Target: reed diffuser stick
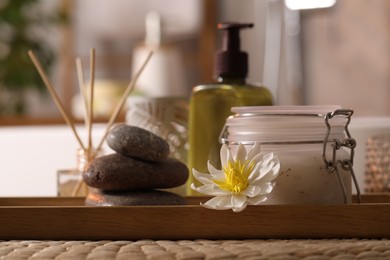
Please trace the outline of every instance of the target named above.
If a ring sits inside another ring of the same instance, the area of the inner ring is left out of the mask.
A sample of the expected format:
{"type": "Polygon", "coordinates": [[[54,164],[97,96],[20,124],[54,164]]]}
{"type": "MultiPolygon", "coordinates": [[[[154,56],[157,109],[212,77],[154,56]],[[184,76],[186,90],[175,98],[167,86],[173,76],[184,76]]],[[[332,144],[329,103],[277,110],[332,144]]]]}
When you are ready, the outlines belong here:
{"type": "Polygon", "coordinates": [[[89,110],[88,123],[89,121],[88,130],[88,149],[87,154],[88,158],[90,157],[93,149],[92,144],[92,130],[93,120],[94,112],[93,114],[94,94],[94,88],[95,68],[95,49],[91,47],[90,54],[90,80],[89,97],[88,95],[89,103],[89,110]]]}
{"type": "Polygon", "coordinates": [[[77,132],[73,122],[70,117],[68,113],[60,100],[57,94],[48,77],[36,56],[35,55],[32,50],[29,50],[28,53],[29,56],[37,70],[55,102],[60,111],[60,112],[68,125],[71,129],[75,136],[81,148],[84,150],[86,149],[77,132]]]}
{"type": "MultiPolygon", "coordinates": [[[[95,68],[95,50],[93,47],[90,51],[90,82],[89,91],[87,94],[87,90],[85,87],[85,82],[83,76],[81,60],[77,58],[76,63],[79,77],[80,87],[84,101],[85,109],[85,121],[86,127],[88,134],[88,144],[86,152],[85,150],[85,155],[88,161],[92,160],[94,155],[93,152],[92,137],[93,115],[94,88],[95,68]]],[[[79,180],[73,190],[70,196],[75,196],[79,193],[82,187],[84,191],[88,190],[85,184],[82,180],[79,180]]]]}
{"type": "Polygon", "coordinates": [[[153,54],[153,51],[150,51],[147,57],[139,70],[132,79],[126,89],[122,96],[120,101],[115,108],[108,122],[107,127],[103,136],[96,150],[99,151],[101,148],[107,136],[110,129],[117,118],[126,101],[128,96],[134,88],[135,85],[139,77],[142,73],[153,54]]]}
{"type": "Polygon", "coordinates": [[[89,122],[88,121],[88,105],[87,90],[86,90],[84,78],[83,73],[82,63],[80,58],[78,56],[76,59],[76,65],[78,77],[79,87],[82,99],[84,106],[84,121],[86,129],[88,129],[89,122]]]}

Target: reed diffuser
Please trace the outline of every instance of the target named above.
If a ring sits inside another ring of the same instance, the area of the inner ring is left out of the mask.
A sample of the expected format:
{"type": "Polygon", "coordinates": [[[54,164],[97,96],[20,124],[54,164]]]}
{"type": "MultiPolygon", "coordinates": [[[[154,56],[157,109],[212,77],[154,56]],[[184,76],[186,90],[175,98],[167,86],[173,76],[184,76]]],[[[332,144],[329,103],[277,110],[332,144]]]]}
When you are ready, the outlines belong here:
{"type": "Polygon", "coordinates": [[[77,168],[73,170],[58,171],[58,196],[86,196],[88,192],[88,188],[82,179],[82,173],[87,170],[89,165],[101,152],[102,146],[107,136],[110,129],[119,115],[126,101],[128,96],[132,91],[139,77],[148,63],[154,52],[150,51],[144,62],[138,71],[130,81],[117,105],[109,118],[105,131],[98,144],[94,147],[92,140],[92,130],[94,115],[93,111],[94,95],[95,60],[95,50],[91,47],[90,54],[90,85],[87,89],[84,79],[81,58],[76,58],[76,63],[80,90],[84,105],[84,121],[87,132],[87,145],[81,140],[71,116],[62,103],[41,64],[31,49],[27,52],[44,83],[60,112],[62,116],[74,135],[79,146],[77,153],[77,168]]]}

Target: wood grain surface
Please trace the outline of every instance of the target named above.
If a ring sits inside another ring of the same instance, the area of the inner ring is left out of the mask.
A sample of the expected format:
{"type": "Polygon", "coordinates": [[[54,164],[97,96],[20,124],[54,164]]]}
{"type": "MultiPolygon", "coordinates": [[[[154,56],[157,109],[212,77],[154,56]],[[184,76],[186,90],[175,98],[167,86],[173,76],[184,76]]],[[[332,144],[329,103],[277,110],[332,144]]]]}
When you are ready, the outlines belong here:
{"type": "Polygon", "coordinates": [[[249,206],[243,212],[235,213],[229,210],[225,211],[210,210],[197,205],[199,201],[206,201],[201,198],[188,198],[189,205],[181,206],[143,206],[121,207],[89,207],[83,206],[83,199],[77,198],[0,198],[0,239],[47,239],[54,240],[59,239],[96,240],[107,239],[114,240],[165,239],[175,240],[184,239],[224,239],[293,238],[390,238],[390,200],[388,195],[364,196],[362,204],[336,205],[273,205],[249,206]]]}

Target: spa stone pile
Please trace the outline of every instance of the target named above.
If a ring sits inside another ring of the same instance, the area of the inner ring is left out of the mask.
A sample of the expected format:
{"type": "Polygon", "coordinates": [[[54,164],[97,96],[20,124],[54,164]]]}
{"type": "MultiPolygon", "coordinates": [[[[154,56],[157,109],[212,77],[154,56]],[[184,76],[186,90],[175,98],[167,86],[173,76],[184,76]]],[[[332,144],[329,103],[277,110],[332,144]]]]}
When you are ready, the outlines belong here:
{"type": "Polygon", "coordinates": [[[86,205],[108,206],[129,205],[172,205],[185,204],[185,199],[174,193],[157,189],[165,189],[177,187],[182,185],[188,180],[188,169],[185,164],[175,159],[168,157],[170,152],[168,143],[163,139],[156,135],[144,129],[138,127],[122,124],[113,128],[109,133],[107,137],[107,144],[115,153],[96,158],[91,164],[88,169],[83,175],[83,179],[86,184],[92,188],[86,199],[86,205]]]}

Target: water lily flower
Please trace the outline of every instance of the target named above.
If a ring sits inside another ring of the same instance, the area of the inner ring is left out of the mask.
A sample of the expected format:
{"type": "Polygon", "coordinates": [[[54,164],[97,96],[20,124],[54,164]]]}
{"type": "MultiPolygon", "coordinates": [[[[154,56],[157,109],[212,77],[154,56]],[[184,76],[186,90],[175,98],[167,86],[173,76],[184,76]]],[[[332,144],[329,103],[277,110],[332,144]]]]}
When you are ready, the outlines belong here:
{"type": "Polygon", "coordinates": [[[191,188],[196,191],[206,195],[215,196],[202,205],[207,208],[220,210],[231,209],[235,212],[239,212],[245,209],[247,205],[257,205],[266,200],[266,195],[272,192],[273,186],[273,182],[279,173],[280,167],[280,163],[277,156],[272,153],[263,154],[260,150],[260,144],[257,143],[247,151],[243,144],[238,145],[235,157],[226,144],[222,145],[220,152],[222,166],[221,170],[216,169],[208,160],[208,167],[209,173],[202,173],[192,168],[194,177],[204,185],[197,187],[192,183],[191,188]]]}

